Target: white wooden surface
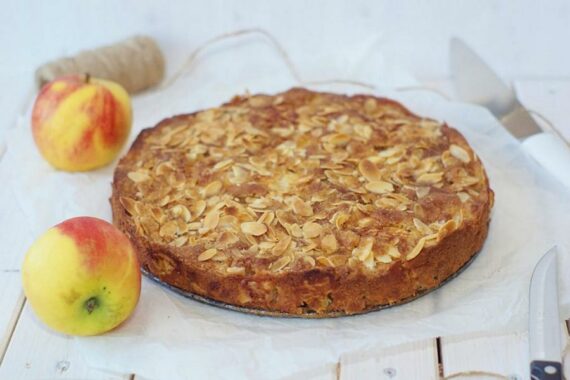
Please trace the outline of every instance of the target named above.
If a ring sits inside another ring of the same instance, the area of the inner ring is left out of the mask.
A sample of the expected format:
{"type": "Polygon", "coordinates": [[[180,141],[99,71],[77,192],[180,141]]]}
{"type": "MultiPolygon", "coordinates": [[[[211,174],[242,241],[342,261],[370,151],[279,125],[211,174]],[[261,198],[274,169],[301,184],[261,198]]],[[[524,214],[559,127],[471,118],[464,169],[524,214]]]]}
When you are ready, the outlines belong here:
{"type": "MultiPolygon", "coordinates": [[[[528,368],[528,340],[526,332],[516,334],[480,335],[446,338],[441,338],[439,356],[435,339],[412,343],[377,352],[368,352],[339,358],[338,363],[323,364],[323,368],[307,373],[293,375],[290,379],[389,379],[404,380],[419,379],[424,380],[461,379],[453,376],[461,372],[476,374],[462,379],[499,379],[521,380],[527,378],[528,368]],[[495,374],[485,376],[484,372],[495,374]]],[[[21,242],[9,242],[18,252],[12,255],[0,251],[0,258],[5,258],[0,265],[0,359],[0,380],[23,379],[128,379],[151,380],[129,373],[114,373],[101,368],[89,368],[81,353],[72,350],[71,339],[48,330],[36,320],[22,296],[19,266],[26,244],[21,242]]],[[[559,79],[555,81],[519,80],[515,83],[521,98],[527,106],[540,112],[555,124],[566,136],[570,136],[570,125],[568,121],[567,110],[570,103],[570,79],[564,80],[559,79]]],[[[448,81],[439,81],[430,83],[449,94],[448,81]]]]}

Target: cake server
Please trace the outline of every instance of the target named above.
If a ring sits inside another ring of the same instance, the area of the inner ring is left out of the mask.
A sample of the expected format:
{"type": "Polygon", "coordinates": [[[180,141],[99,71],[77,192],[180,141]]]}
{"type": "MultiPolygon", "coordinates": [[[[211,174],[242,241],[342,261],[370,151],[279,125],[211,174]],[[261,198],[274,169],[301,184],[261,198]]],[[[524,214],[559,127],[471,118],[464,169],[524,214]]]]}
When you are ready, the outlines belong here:
{"type": "Polygon", "coordinates": [[[570,188],[570,148],[567,143],[552,133],[544,132],[517,98],[513,89],[502,81],[484,61],[461,40],[455,38],[450,41],[450,65],[454,80],[455,89],[460,100],[478,104],[488,109],[514,137],[520,140],[524,150],[530,155],[543,167],[561,182],[570,188]]]}
{"type": "Polygon", "coordinates": [[[530,286],[529,319],[530,368],[532,380],[563,380],[561,361],[561,334],[558,305],[557,268],[557,249],[555,245],[540,260],[536,266],[532,275],[530,286]]]}

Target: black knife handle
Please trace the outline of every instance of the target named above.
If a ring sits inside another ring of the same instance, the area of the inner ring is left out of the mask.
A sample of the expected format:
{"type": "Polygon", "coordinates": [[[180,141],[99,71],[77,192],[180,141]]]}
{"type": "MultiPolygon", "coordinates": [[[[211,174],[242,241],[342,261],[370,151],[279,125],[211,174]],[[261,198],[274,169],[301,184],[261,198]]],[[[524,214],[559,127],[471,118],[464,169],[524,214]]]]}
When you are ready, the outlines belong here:
{"type": "Polygon", "coordinates": [[[530,365],[531,375],[531,380],[562,380],[564,379],[562,371],[562,367],[560,362],[542,361],[532,361],[530,365]]]}

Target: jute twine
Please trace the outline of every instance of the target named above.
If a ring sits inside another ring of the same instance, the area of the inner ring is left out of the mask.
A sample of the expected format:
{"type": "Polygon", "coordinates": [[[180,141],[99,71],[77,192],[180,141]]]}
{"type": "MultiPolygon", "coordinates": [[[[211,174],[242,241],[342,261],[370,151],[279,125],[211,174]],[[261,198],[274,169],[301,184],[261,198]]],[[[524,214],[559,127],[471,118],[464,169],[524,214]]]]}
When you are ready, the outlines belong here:
{"type": "Polygon", "coordinates": [[[154,86],[162,81],[165,71],[165,61],[162,53],[158,45],[152,38],[144,36],[136,36],[115,44],[92,50],[83,51],[72,57],[61,58],[43,65],[37,69],[35,74],[36,84],[38,88],[59,77],[74,74],[83,74],[87,73],[92,76],[113,81],[122,85],[129,93],[133,94],[154,86]]]}

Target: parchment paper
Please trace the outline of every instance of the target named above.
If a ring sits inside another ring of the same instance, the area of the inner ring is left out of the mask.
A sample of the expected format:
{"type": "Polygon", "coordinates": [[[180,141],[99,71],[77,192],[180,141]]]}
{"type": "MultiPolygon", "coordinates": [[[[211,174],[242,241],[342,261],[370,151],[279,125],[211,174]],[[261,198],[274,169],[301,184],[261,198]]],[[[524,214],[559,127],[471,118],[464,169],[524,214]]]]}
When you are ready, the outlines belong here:
{"type": "MultiPolygon", "coordinates": [[[[399,100],[416,113],[446,121],[464,134],[484,163],[496,196],[489,236],[483,250],[470,267],[444,287],[409,304],[361,316],[324,320],[281,319],[246,315],[201,304],[175,294],[144,278],[141,300],[133,316],[116,331],[98,337],[74,339],[74,344],[90,366],[123,372],[130,371],[149,379],[207,378],[252,379],[328,377],[334,364],[343,356],[366,355],[388,346],[435,336],[445,336],[480,331],[509,331],[526,329],[529,281],[533,267],[544,252],[554,244],[560,245],[560,300],[562,317],[570,315],[570,197],[564,188],[546,174],[521,149],[518,142],[509,136],[486,110],[470,105],[449,102],[436,95],[423,92],[408,93],[381,91],[385,95],[399,100]]],[[[114,165],[91,173],[69,174],[53,170],[40,157],[33,143],[27,114],[21,118],[18,126],[8,132],[6,142],[7,150],[0,164],[0,197],[3,213],[0,217],[1,246],[12,248],[0,253],[5,260],[20,260],[31,241],[49,227],[67,218],[80,215],[91,215],[110,220],[110,184],[114,165]]],[[[246,53],[241,61],[212,63],[213,59],[165,91],[145,94],[134,99],[135,122],[131,141],[142,128],[150,126],[167,116],[216,105],[247,89],[253,92],[274,92],[284,90],[294,84],[276,59],[259,59],[259,65],[252,65],[246,53]]],[[[368,79],[387,88],[400,84],[410,84],[409,77],[389,68],[378,59],[329,70],[330,77],[348,76],[361,80],[376,69],[387,76],[368,79]]],[[[316,89],[355,92],[353,88],[338,86],[316,89]]]]}

